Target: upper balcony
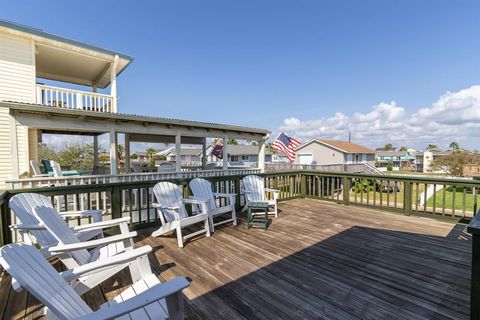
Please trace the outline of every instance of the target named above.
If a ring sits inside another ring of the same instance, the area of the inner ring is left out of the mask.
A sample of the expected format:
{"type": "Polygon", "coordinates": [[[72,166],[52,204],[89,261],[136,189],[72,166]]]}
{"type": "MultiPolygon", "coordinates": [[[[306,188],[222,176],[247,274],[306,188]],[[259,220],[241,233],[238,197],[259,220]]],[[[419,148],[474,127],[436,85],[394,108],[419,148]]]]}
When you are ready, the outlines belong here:
{"type": "Polygon", "coordinates": [[[134,58],[123,54],[45,32],[41,30],[6,21],[0,20],[0,84],[0,101],[9,101],[33,103],[61,108],[113,113],[117,112],[117,77],[129,64],[134,58]],[[50,86],[52,81],[66,83],[58,87],[50,86]],[[84,86],[88,89],[77,90],[77,86],[84,86]]]}

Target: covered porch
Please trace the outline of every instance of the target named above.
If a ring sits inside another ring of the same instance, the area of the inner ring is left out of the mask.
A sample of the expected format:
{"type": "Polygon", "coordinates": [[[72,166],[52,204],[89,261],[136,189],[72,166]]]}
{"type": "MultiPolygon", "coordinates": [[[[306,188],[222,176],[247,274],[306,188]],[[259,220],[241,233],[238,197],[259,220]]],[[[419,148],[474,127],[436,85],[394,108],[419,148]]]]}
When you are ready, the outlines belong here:
{"type": "MultiPolygon", "coordinates": [[[[208,139],[220,139],[223,143],[223,153],[228,155],[228,140],[232,139],[256,141],[260,145],[259,154],[258,172],[263,172],[265,168],[265,142],[268,138],[269,131],[261,129],[213,123],[114,113],[100,113],[77,109],[55,108],[29,104],[8,102],[10,103],[0,103],[0,107],[8,108],[12,123],[17,129],[11,143],[11,152],[18,157],[14,160],[13,177],[7,181],[7,186],[18,188],[42,186],[67,179],[69,184],[81,184],[74,181],[84,182],[93,176],[69,177],[54,177],[32,178],[32,170],[29,161],[39,161],[38,152],[38,143],[41,139],[42,134],[59,134],[92,136],[94,148],[93,168],[99,168],[98,136],[107,134],[108,138],[109,170],[100,174],[92,169],[95,179],[103,179],[109,177],[107,182],[121,181],[123,175],[130,175],[129,181],[134,181],[131,165],[131,143],[162,143],[168,145],[174,145],[175,153],[181,155],[181,150],[187,146],[196,146],[202,150],[201,165],[195,171],[216,171],[215,176],[220,171],[226,172],[230,170],[227,156],[223,158],[222,170],[207,170],[207,147],[208,139]],[[123,138],[125,156],[123,160],[123,168],[120,168],[118,147],[120,134],[123,138]]],[[[170,173],[174,172],[180,174],[191,169],[182,167],[181,157],[177,157],[173,164],[173,169],[170,173]]],[[[152,179],[156,179],[161,170],[156,170],[150,173],[152,179]]],[[[138,179],[145,180],[150,178],[149,174],[138,174],[138,179]]]]}

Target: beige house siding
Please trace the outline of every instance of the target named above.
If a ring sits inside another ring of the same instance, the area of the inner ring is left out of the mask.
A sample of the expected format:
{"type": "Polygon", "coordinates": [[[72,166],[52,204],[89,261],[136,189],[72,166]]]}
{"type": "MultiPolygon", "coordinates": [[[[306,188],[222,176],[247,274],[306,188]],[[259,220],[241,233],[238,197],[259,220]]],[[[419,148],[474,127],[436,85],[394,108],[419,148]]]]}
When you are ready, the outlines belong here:
{"type": "Polygon", "coordinates": [[[345,164],[345,157],[343,153],[334,149],[328,147],[316,142],[313,142],[297,150],[297,156],[294,163],[300,163],[299,159],[301,154],[312,154],[313,158],[313,163],[319,165],[324,165],[345,164]]]}
{"type": "Polygon", "coordinates": [[[31,103],[35,102],[35,63],[34,46],[32,41],[20,37],[16,37],[0,32],[0,101],[12,101],[27,102],[31,103]]]}
{"type": "Polygon", "coordinates": [[[17,124],[16,128],[17,132],[18,164],[18,172],[20,176],[28,175],[29,169],[29,153],[28,132],[28,128],[17,124]]]}
{"type": "Polygon", "coordinates": [[[0,108],[0,190],[5,188],[5,184],[4,181],[12,177],[12,160],[10,132],[10,117],[8,108],[0,108]]]}

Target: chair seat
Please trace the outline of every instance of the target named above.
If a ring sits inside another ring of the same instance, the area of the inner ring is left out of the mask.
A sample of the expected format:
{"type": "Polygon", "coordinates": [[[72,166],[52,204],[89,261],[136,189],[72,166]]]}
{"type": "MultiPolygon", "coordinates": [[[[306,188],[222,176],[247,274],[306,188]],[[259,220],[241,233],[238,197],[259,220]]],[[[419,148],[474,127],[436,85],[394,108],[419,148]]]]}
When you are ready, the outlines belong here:
{"type": "Polygon", "coordinates": [[[230,212],[235,209],[233,205],[226,205],[228,206],[217,207],[213,209],[210,209],[209,213],[213,216],[214,216],[230,212]]]}
{"type": "Polygon", "coordinates": [[[115,242],[102,247],[94,253],[92,252],[91,251],[92,255],[90,261],[91,262],[98,260],[103,260],[116,255],[120,253],[125,252],[125,246],[123,242],[115,242]]]}
{"type": "MultiPolygon", "coordinates": [[[[161,284],[157,277],[153,274],[143,278],[143,279],[136,282],[131,286],[120,294],[111,300],[103,304],[100,309],[120,303],[134,297],[139,294],[156,285],[161,284]]],[[[147,319],[168,319],[168,313],[165,298],[158,301],[148,305],[116,319],[140,319],[138,320],[147,319]]]]}

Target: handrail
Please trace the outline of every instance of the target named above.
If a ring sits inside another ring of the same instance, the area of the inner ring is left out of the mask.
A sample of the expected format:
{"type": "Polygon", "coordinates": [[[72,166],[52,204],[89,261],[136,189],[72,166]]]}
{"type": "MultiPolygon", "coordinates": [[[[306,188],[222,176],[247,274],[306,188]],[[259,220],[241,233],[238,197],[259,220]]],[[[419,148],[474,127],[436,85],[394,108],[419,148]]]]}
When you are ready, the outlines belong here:
{"type": "Polygon", "coordinates": [[[75,89],[59,87],[42,84],[37,84],[36,86],[39,88],[43,88],[55,90],[60,90],[66,92],[76,93],[93,95],[97,96],[101,96],[111,98],[112,96],[110,95],[101,93],[84,91],[75,89]]]}

